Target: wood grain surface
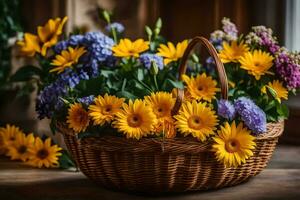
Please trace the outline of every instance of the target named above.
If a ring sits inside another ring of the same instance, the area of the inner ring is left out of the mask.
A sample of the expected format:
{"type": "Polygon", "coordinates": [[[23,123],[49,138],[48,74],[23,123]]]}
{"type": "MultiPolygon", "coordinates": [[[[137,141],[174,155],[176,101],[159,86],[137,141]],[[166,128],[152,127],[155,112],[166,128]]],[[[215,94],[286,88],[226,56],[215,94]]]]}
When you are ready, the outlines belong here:
{"type": "Polygon", "coordinates": [[[151,197],[134,194],[123,193],[102,188],[101,186],[96,185],[85,177],[82,173],[71,170],[45,169],[34,169],[17,162],[10,161],[2,156],[0,159],[0,200],[9,200],[20,199],[25,200],[29,199],[48,200],[52,199],[67,200],[76,199],[81,200],[85,199],[92,200],[96,199],[103,200],[116,200],[120,199],[125,200],[145,199],[182,200],[194,200],[198,199],[213,200],[217,199],[224,200],[230,200],[241,199],[245,200],[256,199],[300,199],[300,147],[294,146],[280,146],[276,151],[268,167],[259,175],[246,183],[234,187],[208,191],[151,197]]]}

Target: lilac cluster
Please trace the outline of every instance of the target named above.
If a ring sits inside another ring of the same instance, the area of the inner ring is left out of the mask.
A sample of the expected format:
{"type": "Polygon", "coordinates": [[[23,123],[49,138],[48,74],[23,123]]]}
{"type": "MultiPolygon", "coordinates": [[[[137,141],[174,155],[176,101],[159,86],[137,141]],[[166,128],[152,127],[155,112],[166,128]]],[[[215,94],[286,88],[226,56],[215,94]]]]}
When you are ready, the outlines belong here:
{"type": "Polygon", "coordinates": [[[164,66],[163,62],[163,58],[162,57],[155,54],[145,53],[139,56],[141,57],[139,59],[142,64],[148,69],[150,69],[152,65],[152,63],[155,63],[160,70],[162,70],[164,66]]]}
{"type": "Polygon", "coordinates": [[[105,35],[101,32],[89,32],[84,35],[72,35],[68,40],[59,42],[55,45],[54,50],[56,53],[60,53],[61,51],[65,49],[69,46],[75,47],[76,46],[84,46],[88,52],[81,58],[82,63],[84,63],[83,67],[88,74],[93,77],[97,76],[99,73],[99,64],[105,64],[111,66],[115,63],[115,59],[111,50],[115,43],[111,38],[105,35]]]}
{"type": "Polygon", "coordinates": [[[39,94],[37,98],[36,105],[36,110],[38,114],[39,119],[42,119],[46,117],[50,119],[53,115],[55,110],[58,110],[62,108],[63,104],[61,97],[67,96],[68,88],[73,88],[82,80],[86,80],[90,79],[86,72],[82,71],[82,70],[77,73],[71,70],[72,69],[67,69],[66,71],[58,76],[57,80],[44,88],[39,94]]]}
{"type": "Polygon", "coordinates": [[[217,50],[222,50],[222,44],[224,41],[227,42],[237,40],[238,34],[238,32],[235,24],[230,21],[231,20],[227,18],[223,18],[222,21],[222,29],[224,30],[217,30],[210,34],[210,42],[214,45],[217,50]]]}
{"type": "Polygon", "coordinates": [[[252,31],[246,36],[246,43],[249,44],[256,45],[254,44],[260,45],[265,47],[274,55],[280,50],[280,46],[278,44],[277,39],[273,36],[273,32],[272,29],[268,28],[267,28],[264,26],[254,26],[256,27],[252,27],[252,31]]]}
{"type": "Polygon", "coordinates": [[[285,51],[283,51],[277,55],[275,61],[275,65],[277,74],[284,80],[286,84],[289,89],[295,89],[300,87],[300,65],[295,62],[295,60],[292,56],[292,55],[285,51]]]}
{"type": "Polygon", "coordinates": [[[237,112],[241,117],[241,118],[249,129],[253,131],[256,134],[262,133],[266,131],[266,115],[263,110],[258,107],[251,99],[244,97],[239,97],[234,103],[234,107],[237,112]]]}
{"type": "Polygon", "coordinates": [[[78,97],[78,102],[79,102],[86,105],[87,106],[91,104],[92,103],[93,103],[95,96],[94,95],[90,95],[85,97],[79,98],[78,97]]]}
{"type": "Polygon", "coordinates": [[[222,99],[219,101],[218,102],[218,115],[226,119],[232,120],[233,119],[234,119],[236,112],[236,111],[233,105],[230,101],[222,99]]]}
{"type": "Polygon", "coordinates": [[[225,35],[227,39],[227,40],[231,41],[233,40],[237,40],[238,34],[237,36],[238,32],[237,28],[235,24],[231,22],[229,18],[223,18],[222,20],[223,28],[222,26],[224,33],[225,31],[225,35]]]}
{"type": "Polygon", "coordinates": [[[125,29],[123,25],[119,23],[115,22],[113,23],[112,23],[106,26],[105,29],[107,32],[111,33],[112,31],[113,28],[117,33],[123,33],[125,29]]]}

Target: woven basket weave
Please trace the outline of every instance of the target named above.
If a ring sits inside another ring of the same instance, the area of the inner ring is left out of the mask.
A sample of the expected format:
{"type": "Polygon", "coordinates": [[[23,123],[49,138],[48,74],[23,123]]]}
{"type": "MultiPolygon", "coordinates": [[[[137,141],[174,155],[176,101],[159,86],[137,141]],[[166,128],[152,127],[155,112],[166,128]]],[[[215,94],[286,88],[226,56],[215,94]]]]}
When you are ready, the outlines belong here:
{"type": "MultiPolygon", "coordinates": [[[[283,131],[284,125],[283,121],[276,123],[269,123],[267,126],[267,132],[258,136],[255,141],[257,145],[253,156],[244,164],[236,168],[225,168],[223,164],[219,163],[211,150],[211,139],[205,143],[201,143],[192,137],[169,139],[149,138],[144,138],[138,141],[133,139],[129,139],[113,136],[91,137],[78,140],[73,131],[67,128],[66,124],[58,124],[58,129],[64,136],[67,147],[80,170],[88,177],[106,187],[120,190],[150,193],[180,192],[189,191],[213,189],[236,185],[247,180],[261,172],[266,166],[272,155],[279,137],[283,131]]],[[[180,68],[180,74],[185,73],[186,62],[189,54],[197,43],[201,42],[208,50],[210,54],[215,60],[221,86],[222,98],[227,99],[227,80],[223,65],[220,61],[215,50],[205,38],[197,37],[190,42],[184,55],[182,61],[180,68]]],[[[177,113],[183,100],[183,91],[179,90],[177,99],[173,110],[173,114],[177,113]]]]}

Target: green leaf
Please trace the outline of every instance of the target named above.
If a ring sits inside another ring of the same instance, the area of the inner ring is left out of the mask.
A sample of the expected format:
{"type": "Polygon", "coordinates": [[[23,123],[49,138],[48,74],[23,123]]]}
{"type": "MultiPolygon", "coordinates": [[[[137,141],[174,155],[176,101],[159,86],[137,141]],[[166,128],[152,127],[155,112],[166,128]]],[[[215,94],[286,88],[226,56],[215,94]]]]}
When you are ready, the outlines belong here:
{"type": "Polygon", "coordinates": [[[181,81],[174,81],[170,79],[167,79],[167,83],[168,83],[175,88],[184,89],[184,85],[183,84],[181,81]]]}
{"type": "Polygon", "coordinates": [[[11,76],[10,81],[15,82],[19,82],[28,81],[32,79],[34,75],[35,76],[40,76],[42,74],[42,70],[39,68],[34,66],[28,65],[26,66],[25,66],[16,71],[16,73],[11,76]]]}
{"type": "Polygon", "coordinates": [[[59,158],[59,167],[63,169],[67,169],[71,167],[75,167],[75,163],[72,159],[68,152],[64,150],[61,152],[62,154],[59,158]]]}
{"type": "Polygon", "coordinates": [[[273,100],[265,107],[265,111],[267,111],[273,108],[273,106],[274,108],[276,104],[274,100],[273,100]]]}
{"type": "Polygon", "coordinates": [[[116,96],[121,97],[123,97],[133,100],[137,99],[138,97],[132,93],[127,91],[120,91],[116,93],[116,96]]]}
{"type": "Polygon", "coordinates": [[[104,76],[106,78],[107,78],[111,75],[115,75],[116,73],[114,71],[110,70],[101,70],[100,74],[104,76]]]}
{"type": "Polygon", "coordinates": [[[137,73],[136,76],[139,81],[143,81],[144,79],[144,75],[143,70],[139,68],[136,73],[137,73]]]}

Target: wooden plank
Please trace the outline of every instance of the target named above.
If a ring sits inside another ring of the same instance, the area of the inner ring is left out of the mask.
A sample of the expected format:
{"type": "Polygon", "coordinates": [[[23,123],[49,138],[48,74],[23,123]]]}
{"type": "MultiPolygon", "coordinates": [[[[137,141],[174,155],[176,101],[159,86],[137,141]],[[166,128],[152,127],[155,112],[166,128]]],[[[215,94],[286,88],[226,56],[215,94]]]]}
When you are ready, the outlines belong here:
{"type": "MultiPolygon", "coordinates": [[[[70,170],[48,169],[34,169],[17,162],[12,162],[5,158],[0,158],[0,199],[34,199],[62,199],[66,200],[71,199],[99,199],[103,200],[108,199],[113,200],[120,199],[124,200],[128,199],[154,199],[153,197],[137,196],[137,195],[118,192],[105,189],[95,184],[88,179],[81,173],[70,170]]],[[[300,167],[299,163],[300,151],[300,147],[284,146],[278,148],[268,168],[264,170],[261,174],[246,183],[233,187],[210,191],[202,192],[196,192],[177,195],[168,195],[154,198],[164,199],[187,200],[201,199],[212,200],[216,199],[229,200],[241,199],[245,200],[252,199],[300,199],[300,167]]]]}

